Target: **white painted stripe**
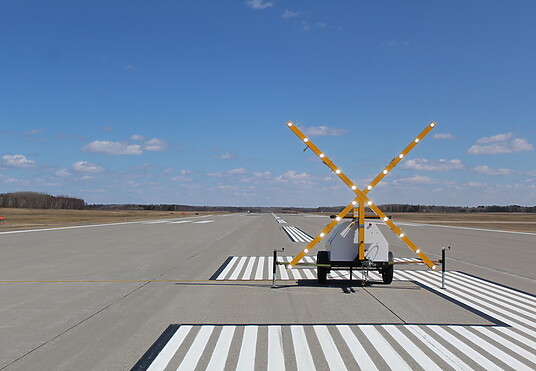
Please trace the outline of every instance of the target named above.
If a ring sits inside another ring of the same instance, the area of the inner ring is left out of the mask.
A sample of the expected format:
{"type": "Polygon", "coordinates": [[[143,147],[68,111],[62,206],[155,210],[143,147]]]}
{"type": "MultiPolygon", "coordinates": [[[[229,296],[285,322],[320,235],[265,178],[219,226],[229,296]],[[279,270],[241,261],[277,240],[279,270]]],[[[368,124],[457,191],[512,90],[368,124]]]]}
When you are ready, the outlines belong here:
{"type": "Polygon", "coordinates": [[[451,352],[445,347],[431,336],[424,331],[416,325],[407,325],[404,327],[411,332],[423,343],[432,351],[445,361],[448,365],[456,370],[460,371],[467,370],[471,370],[472,368],[451,352]]]}
{"type": "Polygon", "coordinates": [[[182,371],[193,370],[197,365],[202,354],[206,347],[208,341],[213,331],[214,326],[210,325],[211,326],[201,326],[201,327],[194,341],[176,371],[182,371]]]}
{"type": "Polygon", "coordinates": [[[331,336],[328,329],[325,325],[314,325],[313,328],[316,334],[319,341],[326,360],[331,370],[347,370],[347,369],[331,336]]]}
{"type": "Polygon", "coordinates": [[[296,235],[300,242],[308,242],[308,237],[302,233],[299,229],[295,227],[291,227],[294,232],[295,236],[296,235]]]}
{"type": "Polygon", "coordinates": [[[396,327],[393,325],[383,325],[383,328],[392,336],[394,340],[398,342],[419,365],[426,370],[436,370],[441,371],[441,368],[420,349],[417,346],[414,342],[413,342],[396,327]]]}
{"type": "Polygon", "coordinates": [[[362,325],[358,327],[365,335],[377,351],[382,357],[392,370],[404,370],[411,371],[411,368],[386,340],[378,331],[373,325],[362,325]]]}
{"type": "Polygon", "coordinates": [[[312,237],[308,235],[308,234],[296,227],[292,227],[295,231],[302,239],[304,242],[308,242],[312,240],[312,237]]]}
{"type": "Polygon", "coordinates": [[[315,370],[315,366],[313,360],[306,337],[305,332],[302,326],[292,325],[294,326],[290,326],[294,349],[296,358],[297,370],[305,370],[303,371],[315,370]]]}
{"type": "MultiPolygon", "coordinates": [[[[288,270],[293,278],[296,279],[302,279],[300,272],[301,269],[297,269],[296,268],[288,270]]],[[[292,258],[291,257],[287,257],[287,262],[291,262],[292,260],[292,258]]]]}
{"type": "Polygon", "coordinates": [[[263,278],[263,274],[265,259],[265,257],[259,257],[259,259],[255,276],[255,280],[262,280],[263,278]]]}
{"type": "Polygon", "coordinates": [[[170,222],[170,224],[176,224],[189,223],[193,221],[189,220],[182,220],[180,221],[170,222]]]}
{"type": "Polygon", "coordinates": [[[208,220],[204,221],[192,222],[195,224],[200,224],[211,223],[215,221],[213,220],[208,220]]]}
{"type": "Polygon", "coordinates": [[[529,312],[516,306],[511,306],[511,300],[507,299],[502,295],[497,294],[487,289],[485,290],[474,285],[460,280],[452,281],[452,279],[449,283],[449,287],[452,285],[459,288],[463,290],[471,291],[471,293],[479,293],[478,296],[484,299],[509,309],[516,313],[524,315],[529,317],[533,317],[536,312],[536,308],[531,310],[532,313],[529,312]]]}
{"type": "Polygon", "coordinates": [[[504,327],[496,327],[497,330],[514,339],[524,344],[533,349],[536,349],[536,342],[533,341],[527,338],[508,328],[504,327]]]}
{"type": "Polygon", "coordinates": [[[254,257],[248,257],[249,260],[242,278],[244,280],[250,280],[252,271],[256,258],[254,257]]]}
{"type": "Polygon", "coordinates": [[[486,327],[480,326],[472,326],[472,328],[478,331],[488,337],[494,340],[504,346],[508,348],[515,353],[523,357],[531,362],[536,366],[536,355],[534,352],[530,352],[522,348],[503,337],[497,334],[490,329],[486,327]]]}
{"type": "Polygon", "coordinates": [[[237,371],[249,371],[254,370],[255,362],[257,339],[258,326],[244,326],[244,333],[238,361],[236,368],[237,371]]]}
{"type": "Polygon", "coordinates": [[[303,273],[305,273],[307,279],[315,279],[317,278],[315,274],[314,275],[314,270],[310,269],[303,269],[303,273]]]}
{"type": "Polygon", "coordinates": [[[229,351],[230,346],[232,341],[235,329],[235,326],[223,326],[223,327],[211,358],[206,370],[215,371],[223,371],[226,363],[229,351]]]}
{"type": "Polygon", "coordinates": [[[492,356],[500,360],[506,364],[513,367],[516,370],[524,370],[528,371],[533,370],[513,357],[504,352],[487,341],[480,337],[463,327],[459,326],[452,326],[451,328],[458,333],[473,343],[492,356]]]}
{"type": "Polygon", "coordinates": [[[374,363],[355,335],[352,331],[348,325],[338,325],[336,326],[351,352],[355,360],[359,366],[363,370],[378,370],[374,363]]]}
{"type": "MultiPolygon", "coordinates": [[[[517,313],[522,312],[527,313],[502,302],[497,303],[497,300],[484,296],[482,300],[478,299],[472,291],[466,293],[450,286],[459,287],[456,283],[451,282],[447,289],[451,292],[456,293],[482,305],[486,306],[497,312],[501,313],[509,317],[530,327],[536,327],[536,323],[531,319],[527,319],[516,314],[511,310],[515,310],[517,313]],[[510,311],[504,309],[489,303],[483,300],[487,300],[503,306],[510,309],[510,311]]],[[[439,273],[422,271],[414,271],[423,273],[419,273],[422,279],[426,279],[435,282],[440,282],[441,278],[439,273]]],[[[530,314],[525,314],[532,318],[533,316],[530,314]]]]}
{"type": "Polygon", "coordinates": [[[159,220],[157,221],[151,221],[145,222],[142,224],[156,224],[169,223],[169,220],[159,220]]]}
{"type": "Polygon", "coordinates": [[[288,232],[289,237],[290,237],[293,242],[300,242],[300,239],[290,227],[283,226],[283,229],[288,232]]]}
{"type": "Polygon", "coordinates": [[[234,265],[238,259],[238,257],[234,256],[230,261],[225,268],[216,279],[217,280],[221,280],[225,279],[225,278],[234,265]]]}
{"type": "Polygon", "coordinates": [[[268,359],[267,370],[272,371],[278,371],[285,370],[284,354],[283,347],[282,331],[280,326],[268,326],[268,359]]]}
{"type": "Polygon", "coordinates": [[[536,235],[536,233],[508,231],[502,230],[487,229],[477,228],[463,227],[453,226],[439,225],[419,223],[415,224],[397,222],[398,225],[407,225],[411,226],[420,227],[425,226],[430,227],[447,228],[456,229],[471,230],[488,232],[507,233],[513,234],[534,235],[536,235]]]}
{"type": "MultiPolygon", "coordinates": [[[[285,265],[277,265],[278,269],[279,277],[284,280],[288,280],[289,278],[287,271],[287,269],[285,265]]],[[[277,259],[278,262],[285,262],[284,257],[282,257],[278,256],[277,259]]]]}
{"type": "MultiPolygon", "coordinates": [[[[0,235],[9,234],[27,233],[31,232],[54,231],[62,230],[77,229],[87,228],[100,227],[114,226],[134,224],[146,224],[148,221],[135,221],[131,222],[122,222],[116,223],[96,224],[87,225],[73,226],[66,227],[50,228],[42,228],[38,229],[22,230],[10,231],[0,232],[0,235]]],[[[205,216],[195,217],[196,218],[202,218],[207,217],[210,215],[205,216]]]]}
{"type": "Polygon", "coordinates": [[[499,293],[524,303],[529,304],[528,308],[532,308],[536,307],[536,297],[502,286],[497,285],[493,283],[471,276],[469,276],[463,273],[455,271],[446,273],[451,276],[454,275],[453,279],[457,279],[465,281],[477,286],[499,293]]]}
{"type": "Polygon", "coordinates": [[[517,322],[527,323],[529,325],[533,325],[535,323],[524,318],[515,315],[508,311],[489,304],[471,296],[470,294],[460,293],[457,289],[449,288],[446,290],[441,290],[435,282],[431,280],[423,278],[423,275],[415,274],[408,271],[399,271],[399,274],[403,276],[405,275],[426,285],[430,288],[470,306],[475,309],[487,314],[505,323],[513,324],[517,328],[533,337],[536,337],[536,332],[524,326],[518,326],[517,322]],[[496,313],[502,313],[505,317],[499,315],[496,313]],[[474,304],[474,302],[475,302],[481,305],[474,304]],[[459,295],[455,294],[458,291],[459,295]]]}
{"type": "Polygon", "coordinates": [[[238,277],[239,273],[240,273],[245,262],[247,258],[245,257],[240,257],[240,259],[236,267],[229,278],[229,280],[236,280],[238,277]]]}
{"type": "Polygon", "coordinates": [[[501,368],[484,356],[465,343],[454,336],[444,329],[437,325],[429,325],[428,327],[442,338],[449,343],[455,348],[463,353],[486,370],[503,370],[501,368]]]}
{"type": "Polygon", "coordinates": [[[148,368],[147,370],[150,371],[163,370],[168,364],[190,331],[193,326],[180,326],[148,368]]]}

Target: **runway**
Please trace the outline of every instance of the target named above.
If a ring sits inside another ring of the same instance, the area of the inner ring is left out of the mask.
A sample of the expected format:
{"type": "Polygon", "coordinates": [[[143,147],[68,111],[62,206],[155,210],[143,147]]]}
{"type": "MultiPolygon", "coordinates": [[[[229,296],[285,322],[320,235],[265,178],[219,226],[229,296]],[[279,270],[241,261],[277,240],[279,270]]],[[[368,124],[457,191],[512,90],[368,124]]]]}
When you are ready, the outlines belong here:
{"type": "MultiPolygon", "coordinates": [[[[370,272],[367,286],[361,286],[361,272],[353,272],[352,282],[348,271],[332,271],[327,285],[318,285],[314,268],[286,270],[278,267],[277,288],[271,288],[272,252],[284,248],[278,259],[285,262],[306,245],[307,237],[314,236],[330,219],[299,215],[244,214],[64,228],[0,234],[0,370],[52,369],[56,370],[195,369],[297,369],[301,370],[322,369],[536,369],[536,280],[534,251],[536,236],[528,234],[400,223],[407,235],[433,259],[439,259],[441,246],[451,246],[447,260],[447,290],[440,289],[440,276],[413,264],[396,266],[394,283],[382,285],[378,274],[370,272]]],[[[398,238],[385,231],[392,250],[400,262],[414,257],[411,251],[400,244],[398,238]]],[[[306,261],[314,263],[316,257],[312,254],[306,261]]]]}

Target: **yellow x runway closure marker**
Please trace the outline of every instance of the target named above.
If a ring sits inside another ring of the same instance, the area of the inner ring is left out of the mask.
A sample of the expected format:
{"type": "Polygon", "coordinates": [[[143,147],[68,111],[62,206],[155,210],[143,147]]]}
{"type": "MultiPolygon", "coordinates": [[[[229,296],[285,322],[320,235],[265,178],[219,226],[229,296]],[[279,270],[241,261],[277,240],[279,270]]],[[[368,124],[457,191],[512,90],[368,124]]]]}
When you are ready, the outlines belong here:
{"type": "MultiPolygon", "coordinates": [[[[359,215],[360,221],[364,220],[364,203],[410,248],[414,251],[425,264],[432,270],[436,270],[437,266],[408,238],[401,228],[397,226],[367,197],[367,193],[383,179],[437,124],[432,122],[398,155],[378,174],[364,190],[360,190],[354,182],[353,182],[315,145],[292,122],[288,122],[287,126],[324,162],[357,196],[310,242],[286,267],[290,269],[295,265],[325,237],[339,222],[346,215],[359,203],[360,207],[359,215]]],[[[362,249],[360,247],[360,254],[359,258],[363,260],[362,249]]],[[[363,241],[361,235],[359,241],[363,241]]]]}

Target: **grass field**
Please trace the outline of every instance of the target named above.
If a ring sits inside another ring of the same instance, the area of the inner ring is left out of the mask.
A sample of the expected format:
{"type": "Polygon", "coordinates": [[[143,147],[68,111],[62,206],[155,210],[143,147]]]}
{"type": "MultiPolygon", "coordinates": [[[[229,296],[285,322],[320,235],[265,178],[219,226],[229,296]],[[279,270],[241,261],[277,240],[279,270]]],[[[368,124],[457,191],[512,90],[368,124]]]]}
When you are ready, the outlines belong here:
{"type": "Polygon", "coordinates": [[[157,211],[119,210],[110,211],[98,210],[55,210],[4,208],[0,208],[0,216],[5,218],[2,225],[0,223],[0,231],[18,230],[23,229],[48,228],[82,225],[124,222],[142,220],[181,218],[211,214],[216,213],[200,212],[172,212],[157,211]]]}

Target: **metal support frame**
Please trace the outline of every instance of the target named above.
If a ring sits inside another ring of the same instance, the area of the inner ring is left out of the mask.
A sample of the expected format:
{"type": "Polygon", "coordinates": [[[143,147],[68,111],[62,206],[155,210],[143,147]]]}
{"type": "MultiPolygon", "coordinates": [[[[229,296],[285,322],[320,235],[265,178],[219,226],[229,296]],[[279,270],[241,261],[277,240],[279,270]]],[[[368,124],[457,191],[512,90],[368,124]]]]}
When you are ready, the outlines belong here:
{"type": "Polygon", "coordinates": [[[284,251],[284,247],[280,250],[274,249],[273,252],[273,265],[272,286],[270,287],[275,288],[276,288],[276,284],[275,284],[277,273],[277,264],[278,266],[277,258],[277,254],[278,252],[282,252],[284,251]]]}
{"type": "Polygon", "coordinates": [[[442,283],[441,287],[442,289],[446,289],[445,285],[446,269],[446,251],[449,250],[450,250],[450,246],[446,247],[443,247],[442,250],[442,257],[441,261],[442,269],[442,283]]]}
{"type": "MultiPolygon", "coordinates": [[[[432,270],[436,270],[437,266],[412,242],[400,228],[396,225],[367,197],[367,193],[383,179],[437,124],[432,122],[397,156],[393,158],[383,171],[379,173],[365,189],[361,190],[315,145],[292,122],[288,122],[287,125],[293,133],[301,139],[321,160],[328,167],[357,195],[323,230],[299,253],[294,258],[287,266],[288,270],[294,266],[309,252],[314,248],[316,244],[332,230],[339,222],[345,216],[359,203],[359,222],[364,221],[364,209],[366,204],[404,243],[417,254],[420,259],[432,270]]],[[[362,245],[360,238],[359,251],[359,259],[364,261],[364,242],[362,245]]]]}

